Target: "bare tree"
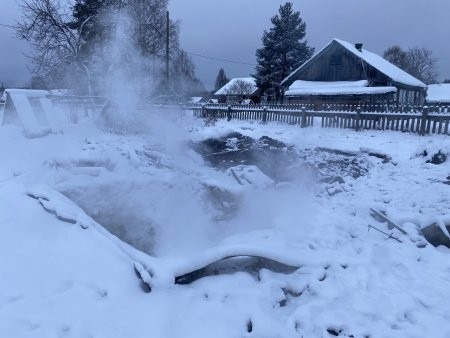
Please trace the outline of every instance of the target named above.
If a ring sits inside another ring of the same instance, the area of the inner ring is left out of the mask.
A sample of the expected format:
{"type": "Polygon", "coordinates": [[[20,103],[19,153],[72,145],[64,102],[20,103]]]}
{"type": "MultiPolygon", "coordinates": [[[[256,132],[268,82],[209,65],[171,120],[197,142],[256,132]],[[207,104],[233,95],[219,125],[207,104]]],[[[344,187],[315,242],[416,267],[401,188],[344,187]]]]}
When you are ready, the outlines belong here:
{"type": "Polygon", "coordinates": [[[437,60],[433,55],[431,50],[421,47],[409,48],[406,52],[398,46],[392,46],[385,51],[383,55],[384,58],[418,79],[428,84],[436,82],[438,77],[437,66],[437,60]]]}
{"type": "Polygon", "coordinates": [[[433,55],[432,51],[426,48],[414,47],[407,50],[407,56],[406,60],[408,68],[408,73],[409,73],[422,81],[427,84],[433,83],[437,82],[438,75],[437,68],[437,59],[433,55]]]}
{"type": "Polygon", "coordinates": [[[234,81],[229,87],[224,90],[224,94],[230,96],[238,97],[240,99],[245,99],[250,97],[257,89],[256,85],[248,81],[246,81],[238,79],[239,80],[234,81]]]}
{"type": "Polygon", "coordinates": [[[400,47],[396,45],[391,47],[384,51],[383,56],[384,58],[393,64],[402,69],[406,69],[407,60],[406,62],[407,57],[407,53],[400,47]]]}
{"type": "Polygon", "coordinates": [[[37,76],[41,76],[49,83],[53,85],[60,85],[64,80],[64,78],[70,68],[73,68],[84,71],[88,79],[89,92],[91,92],[90,88],[89,73],[86,63],[80,58],[81,34],[84,25],[89,19],[88,17],[80,28],[76,29],[72,28],[72,14],[70,6],[63,4],[58,0],[22,0],[20,5],[22,12],[22,19],[18,24],[16,30],[17,36],[22,39],[29,41],[33,47],[33,51],[31,56],[32,66],[32,73],[37,76]]]}
{"type": "Polygon", "coordinates": [[[194,64],[192,60],[186,52],[180,50],[172,57],[171,64],[173,84],[170,88],[180,94],[189,95],[193,95],[200,92],[204,92],[204,87],[200,80],[196,77],[195,72],[195,68],[194,64]]]}

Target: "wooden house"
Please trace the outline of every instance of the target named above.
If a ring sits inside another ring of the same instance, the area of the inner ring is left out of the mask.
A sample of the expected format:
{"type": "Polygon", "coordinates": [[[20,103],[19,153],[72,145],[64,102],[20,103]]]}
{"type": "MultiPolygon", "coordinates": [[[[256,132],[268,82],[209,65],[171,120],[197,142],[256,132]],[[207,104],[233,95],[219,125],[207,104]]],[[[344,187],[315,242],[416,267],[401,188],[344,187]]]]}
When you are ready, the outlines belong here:
{"type": "Polygon", "coordinates": [[[254,102],[259,102],[258,89],[256,85],[256,80],[251,77],[246,78],[235,78],[231,80],[221,88],[214,93],[214,98],[218,100],[219,103],[239,103],[244,100],[248,100],[250,99],[254,102]]]}
{"type": "Polygon", "coordinates": [[[338,39],[334,39],[315,55],[283,80],[281,84],[286,102],[298,103],[302,102],[345,103],[358,104],[369,103],[424,104],[426,93],[426,85],[422,82],[389,62],[380,56],[362,48],[362,44],[354,44],[338,39]]]}

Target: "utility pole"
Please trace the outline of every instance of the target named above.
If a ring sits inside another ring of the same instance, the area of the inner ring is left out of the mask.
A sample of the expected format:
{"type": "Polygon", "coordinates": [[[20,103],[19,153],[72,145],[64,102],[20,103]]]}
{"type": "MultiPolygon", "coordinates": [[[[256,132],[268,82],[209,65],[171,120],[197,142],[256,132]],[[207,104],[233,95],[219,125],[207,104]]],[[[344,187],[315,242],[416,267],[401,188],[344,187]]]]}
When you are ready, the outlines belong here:
{"type": "Polygon", "coordinates": [[[166,16],[166,82],[167,90],[169,90],[169,50],[170,30],[170,20],[169,11],[167,11],[166,16]]]}

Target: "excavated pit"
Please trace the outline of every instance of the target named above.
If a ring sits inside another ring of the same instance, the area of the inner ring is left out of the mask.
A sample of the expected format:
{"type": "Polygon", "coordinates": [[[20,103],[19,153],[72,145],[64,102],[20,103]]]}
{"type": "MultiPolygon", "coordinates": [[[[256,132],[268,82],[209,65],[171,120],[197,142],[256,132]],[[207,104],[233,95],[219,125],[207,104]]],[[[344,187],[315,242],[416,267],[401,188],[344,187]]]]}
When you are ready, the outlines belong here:
{"type": "Polygon", "coordinates": [[[220,170],[225,170],[240,165],[255,165],[266,175],[276,182],[289,182],[306,173],[314,176],[319,181],[325,183],[336,182],[343,183],[346,178],[356,179],[367,174],[371,166],[370,155],[386,163],[386,158],[379,155],[366,152],[349,152],[328,148],[300,149],[266,136],[256,139],[234,132],[218,138],[209,138],[192,145],[193,149],[199,153],[210,166],[220,170]]]}

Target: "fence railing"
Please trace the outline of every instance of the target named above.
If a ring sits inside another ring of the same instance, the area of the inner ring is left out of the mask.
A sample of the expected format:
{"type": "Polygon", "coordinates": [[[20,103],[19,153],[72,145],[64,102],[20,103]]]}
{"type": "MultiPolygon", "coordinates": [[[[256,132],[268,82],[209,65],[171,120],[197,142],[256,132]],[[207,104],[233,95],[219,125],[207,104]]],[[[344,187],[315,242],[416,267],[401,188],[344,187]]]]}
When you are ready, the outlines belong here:
{"type": "Polygon", "coordinates": [[[450,106],[406,106],[384,105],[341,105],[335,104],[323,105],[321,110],[317,109],[317,105],[275,105],[241,105],[209,104],[204,106],[199,105],[188,107],[194,111],[194,116],[208,120],[221,119],[256,120],[264,123],[273,121],[297,125],[301,127],[311,127],[319,118],[321,127],[328,128],[349,128],[357,130],[370,129],[403,131],[417,133],[421,135],[430,134],[450,134],[450,106]]]}

